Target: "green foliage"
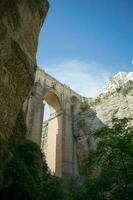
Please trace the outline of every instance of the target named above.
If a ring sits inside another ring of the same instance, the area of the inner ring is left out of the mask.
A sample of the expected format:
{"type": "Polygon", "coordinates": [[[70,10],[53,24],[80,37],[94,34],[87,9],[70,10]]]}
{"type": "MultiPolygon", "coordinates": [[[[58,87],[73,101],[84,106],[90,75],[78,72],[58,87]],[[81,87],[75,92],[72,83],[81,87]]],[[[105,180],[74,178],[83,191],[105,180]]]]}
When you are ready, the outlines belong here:
{"type": "Polygon", "coordinates": [[[129,125],[129,119],[123,119],[119,120],[117,119],[113,119],[113,123],[111,128],[105,127],[95,133],[94,136],[97,142],[97,148],[89,153],[86,163],[87,168],[90,174],[90,178],[88,178],[88,187],[94,182],[95,191],[97,191],[97,196],[103,194],[103,199],[118,200],[122,200],[120,199],[126,200],[133,199],[133,129],[129,125]]]}
{"type": "Polygon", "coordinates": [[[101,93],[100,95],[95,98],[89,98],[88,101],[86,99],[85,103],[83,102],[85,105],[92,106],[92,107],[97,105],[102,102],[102,100],[106,99],[111,95],[108,93],[105,94],[101,93]]]}
{"type": "Polygon", "coordinates": [[[100,103],[102,98],[100,97],[102,96],[97,96],[96,98],[88,102],[90,106],[94,106],[100,103]]]}
{"type": "Polygon", "coordinates": [[[30,141],[25,138],[25,124],[23,119],[23,115],[24,114],[20,113],[17,120],[17,125],[14,130],[14,135],[8,141],[0,137],[0,195],[0,199],[5,200],[22,200],[58,200],[62,199],[64,194],[63,181],[56,177],[51,175],[47,165],[44,157],[38,145],[30,141]]]}
{"type": "Polygon", "coordinates": [[[87,99],[86,99],[83,101],[82,102],[80,106],[81,111],[84,112],[88,107],[89,109],[89,105],[87,99]]]}
{"type": "Polygon", "coordinates": [[[128,94],[132,89],[133,91],[133,81],[129,81],[124,85],[123,90],[125,93],[126,94],[128,94]]]}
{"type": "Polygon", "coordinates": [[[64,184],[62,179],[55,176],[50,176],[46,179],[44,179],[40,188],[39,193],[38,200],[63,200],[64,198],[64,184]]]}
{"type": "MultiPolygon", "coordinates": [[[[103,101],[101,100],[108,99],[111,95],[112,94],[116,92],[111,92],[113,93],[102,93],[98,96],[95,98],[89,98],[89,99],[84,101],[82,104],[82,108],[84,109],[83,112],[87,107],[87,105],[92,106],[92,107],[97,105],[103,101]]],[[[124,83],[120,85],[120,88],[116,88],[117,93],[122,92],[126,95],[127,94],[131,91],[133,90],[133,81],[128,81],[128,82],[124,84],[124,83]]],[[[116,79],[111,79],[112,82],[116,81],[114,80],[116,79]]]]}
{"type": "Polygon", "coordinates": [[[84,162],[84,167],[87,172],[87,177],[82,181],[73,181],[66,186],[63,181],[63,180],[55,176],[51,175],[46,163],[45,158],[36,144],[26,139],[25,138],[25,126],[22,113],[17,118],[18,125],[14,130],[14,136],[8,141],[4,140],[1,135],[0,140],[0,198],[3,200],[10,200],[8,199],[17,200],[81,200],[133,200],[133,129],[129,125],[130,119],[113,119],[112,123],[112,127],[105,127],[95,132],[94,137],[97,145],[96,148],[90,151],[87,158],[84,162]]]}
{"type": "Polygon", "coordinates": [[[82,185],[78,185],[80,186],[73,186],[72,188],[67,195],[67,196],[66,200],[88,200],[88,199],[86,195],[86,191],[84,186],[82,185]]]}
{"type": "Polygon", "coordinates": [[[89,171],[86,179],[80,185],[73,187],[71,191],[68,196],[68,200],[133,200],[133,129],[129,125],[130,120],[126,119],[113,119],[111,128],[107,127],[102,128],[102,129],[97,131],[94,135],[97,145],[96,149],[90,151],[87,158],[84,163],[85,170],[89,171]]]}
{"type": "Polygon", "coordinates": [[[4,163],[3,160],[0,160],[0,164],[1,168],[0,173],[2,175],[3,179],[0,195],[1,199],[5,199],[6,200],[10,199],[11,195],[13,200],[19,200],[23,199],[30,200],[59,200],[63,198],[64,192],[63,183],[62,179],[60,179],[56,177],[51,175],[48,168],[44,158],[41,152],[39,147],[34,143],[25,139],[21,139],[19,142],[19,140],[15,141],[11,141],[7,144],[6,142],[5,144],[5,148],[7,145],[6,151],[10,153],[12,155],[10,160],[9,161],[9,162],[4,163]]]}

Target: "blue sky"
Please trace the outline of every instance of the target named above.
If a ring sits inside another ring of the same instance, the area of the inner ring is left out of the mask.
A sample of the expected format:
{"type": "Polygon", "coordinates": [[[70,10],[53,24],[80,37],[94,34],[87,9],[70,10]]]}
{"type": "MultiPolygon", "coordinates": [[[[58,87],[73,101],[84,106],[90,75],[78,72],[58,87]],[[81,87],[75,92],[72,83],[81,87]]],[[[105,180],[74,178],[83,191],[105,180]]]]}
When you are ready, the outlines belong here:
{"type": "Polygon", "coordinates": [[[133,56],[133,0],[49,0],[50,4],[50,8],[44,25],[42,28],[39,39],[39,43],[37,55],[37,61],[39,65],[49,73],[62,82],[68,84],[73,89],[85,96],[95,96],[100,93],[104,85],[110,76],[120,71],[132,71],[133,66],[131,63],[133,56]]]}

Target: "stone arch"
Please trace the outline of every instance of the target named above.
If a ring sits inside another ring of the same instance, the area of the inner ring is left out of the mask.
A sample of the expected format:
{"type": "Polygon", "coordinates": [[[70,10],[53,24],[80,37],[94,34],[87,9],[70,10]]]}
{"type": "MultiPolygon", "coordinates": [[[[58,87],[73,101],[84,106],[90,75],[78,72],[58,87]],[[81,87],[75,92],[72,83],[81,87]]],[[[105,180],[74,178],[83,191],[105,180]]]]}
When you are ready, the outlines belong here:
{"type": "Polygon", "coordinates": [[[72,106],[73,105],[78,104],[76,103],[80,100],[74,95],[73,94],[70,98],[70,102],[72,106]]]}
{"type": "MultiPolygon", "coordinates": [[[[42,100],[45,100],[49,106],[50,110],[50,117],[48,121],[43,123],[42,130],[42,139],[41,143],[42,149],[45,153],[47,162],[51,172],[55,173],[56,175],[61,177],[62,175],[62,131],[63,115],[59,98],[56,93],[51,90],[48,90],[43,96],[42,100]]],[[[44,107],[44,111],[45,113],[45,109],[44,107]]]]}
{"type": "Polygon", "coordinates": [[[57,94],[51,90],[47,91],[43,96],[43,99],[49,104],[51,112],[53,113],[54,112],[58,112],[61,108],[61,104],[59,98],[57,94]]]}
{"type": "Polygon", "coordinates": [[[27,130],[27,137],[41,146],[42,131],[43,119],[43,115],[45,111],[45,107],[43,101],[44,100],[47,102],[50,108],[50,118],[45,126],[48,126],[48,122],[50,124],[49,129],[49,135],[51,139],[49,138],[51,144],[53,144],[51,148],[50,153],[47,157],[48,164],[53,172],[58,176],[67,178],[76,177],[78,176],[78,170],[76,154],[76,143],[75,138],[73,132],[73,128],[74,122],[73,124],[74,117],[73,113],[77,114],[76,113],[81,101],[82,97],[65,85],[61,83],[57,80],[43,71],[43,70],[38,69],[36,73],[34,87],[32,90],[28,103],[27,116],[26,120],[28,132],[27,130]],[[54,140],[54,144],[52,143],[54,140]]]}

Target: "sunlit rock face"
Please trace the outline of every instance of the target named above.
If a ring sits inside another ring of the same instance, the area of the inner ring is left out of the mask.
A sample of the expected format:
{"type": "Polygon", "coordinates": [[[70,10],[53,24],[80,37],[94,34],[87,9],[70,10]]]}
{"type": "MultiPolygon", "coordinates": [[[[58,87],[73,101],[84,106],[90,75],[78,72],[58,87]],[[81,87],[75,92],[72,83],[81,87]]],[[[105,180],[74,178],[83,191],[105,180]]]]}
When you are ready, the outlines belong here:
{"type": "Polygon", "coordinates": [[[16,118],[21,108],[24,101],[29,93],[34,81],[34,73],[36,69],[36,53],[38,41],[38,35],[43,22],[48,10],[48,4],[47,0],[10,0],[1,0],[0,3],[0,132],[8,137],[12,132],[13,126],[14,128],[16,118]]]}
{"type": "Polygon", "coordinates": [[[106,93],[101,94],[98,98],[99,98],[99,102],[98,102],[94,105],[93,106],[93,111],[94,109],[96,113],[98,118],[106,125],[108,125],[110,124],[113,117],[120,118],[125,118],[123,117],[129,118],[133,118],[133,72],[128,72],[130,73],[124,72],[120,72],[115,75],[114,75],[110,81],[106,86],[106,93]],[[111,85],[114,86],[114,90],[110,87],[111,85]]]}
{"type": "Polygon", "coordinates": [[[103,93],[111,93],[116,91],[121,87],[122,87],[129,81],[133,81],[133,72],[128,72],[130,73],[124,72],[120,72],[114,75],[114,76],[110,78],[110,80],[106,85],[103,90],[103,93]]]}
{"type": "MultiPolygon", "coordinates": [[[[74,120],[74,133],[76,140],[77,144],[76,145],[76,149],[78,161],[79,170],[81,175],[85,175],[85,171],[82,167],[82,162],[88,153],[90,149],[96,148],[95,147],[95,141],[93,137],[93,133],[98,129],[100,129],[106,125],[107,126],[111,126],[112,118],[117,118],[121,119],[124,118],[128,118],[133,119],[133,84],[132,80],[133,76],[132,77],[133,73],[129,73],[128,75],[127,72],[124,76],[125,82],[119,89],[119,90],[100,95],[91,103],[90,99],[86,100],[87,103],[86,103],[82,105],[81,103],[80,109],[75,113],[74,120]]],[[[133,124],[133,120],[132,119],[131,124],[133,124]]]]}

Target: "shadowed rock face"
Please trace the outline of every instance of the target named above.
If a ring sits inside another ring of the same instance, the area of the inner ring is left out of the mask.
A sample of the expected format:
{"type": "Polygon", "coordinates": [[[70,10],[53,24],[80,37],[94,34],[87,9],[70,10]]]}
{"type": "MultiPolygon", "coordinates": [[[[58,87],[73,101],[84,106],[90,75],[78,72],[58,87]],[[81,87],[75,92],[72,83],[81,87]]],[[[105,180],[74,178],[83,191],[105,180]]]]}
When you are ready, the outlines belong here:
{"type": "Polygon", "coordinates": [[[34,73],[36,69],[36,53],[38,41],[38,35],[43,22],[48,10],[48,4],[47,0],[1,0],[0,3],[0,132],[6,136],[9,136],[12,132],[15,122],[17,116],[21,108],[23,103],[30,91],[33,84],[34,78],[34,73]]]}

